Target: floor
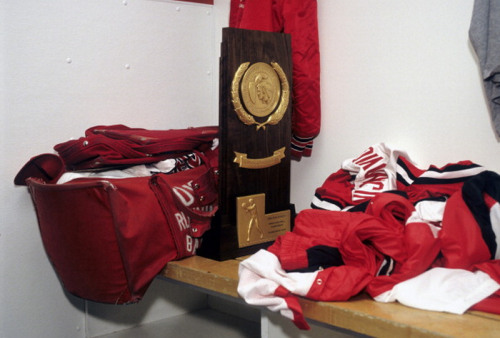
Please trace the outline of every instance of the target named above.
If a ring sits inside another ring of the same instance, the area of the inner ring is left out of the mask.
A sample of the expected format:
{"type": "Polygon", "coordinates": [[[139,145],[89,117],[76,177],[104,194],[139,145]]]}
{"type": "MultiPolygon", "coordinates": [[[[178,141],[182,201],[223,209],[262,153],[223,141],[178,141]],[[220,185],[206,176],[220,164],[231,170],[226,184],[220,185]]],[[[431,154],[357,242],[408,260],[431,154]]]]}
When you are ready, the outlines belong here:
{"type": "Polygon", "coordinates": [[[229,338],[249,338],[260,337],[260,324],[229,315],[211,309],[203,309],[183,315],[139,326],[126,330],[101,336],[98,338],[162,338],[166,337],[171,338],[205,338],[216,338],[220,337],[229,338]]]}

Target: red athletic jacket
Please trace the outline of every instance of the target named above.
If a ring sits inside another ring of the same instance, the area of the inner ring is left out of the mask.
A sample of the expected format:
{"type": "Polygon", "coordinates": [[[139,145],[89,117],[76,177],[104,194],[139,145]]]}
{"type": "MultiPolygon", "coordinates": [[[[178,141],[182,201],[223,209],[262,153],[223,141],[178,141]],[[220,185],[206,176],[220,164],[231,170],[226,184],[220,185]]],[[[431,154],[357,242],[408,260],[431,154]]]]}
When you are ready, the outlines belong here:
{"type": "Polygon", "coordinates": [[[293,88],[292,141],[291,150],[293,158],[298,160],[303,156],[311,156],[313,140],[319,133],[321,116],[320,93],[320,57],[318,37],[317,12],[317,0],[231,0],[230,21],[230,27],[236,28],[286,33],[291,35],[293,71],[293,88]]]}
{"type": "MultiPolygon", "coordinates": [[[[377,300],[383,302],[398,301],[403,304],[422,309],[461,313],[470,308],[496,313],[500,311],[500,175],[489,171],[484,171],[468,178],[448,199],[428,199],[413,205],[402,191],[381,193],[369,201],[359,204],[348,212],[309,209],[301,211],[296,217],[293,231],[279,237],[267,251],[260,251],[241,263],[238,292],[250,304],[267,306],[289,318],[300,328],[309,328],[294,295],[316,300],[333,301],[346,300],[363,290],[377,300]]],[[[449,188],[456,184],[451,179],[449,188]]],[[[463,169],[460,164],[457,169],[460,173],[463,169]]],[[[458,174],[459,182],[464,178],[458,174]]]]}

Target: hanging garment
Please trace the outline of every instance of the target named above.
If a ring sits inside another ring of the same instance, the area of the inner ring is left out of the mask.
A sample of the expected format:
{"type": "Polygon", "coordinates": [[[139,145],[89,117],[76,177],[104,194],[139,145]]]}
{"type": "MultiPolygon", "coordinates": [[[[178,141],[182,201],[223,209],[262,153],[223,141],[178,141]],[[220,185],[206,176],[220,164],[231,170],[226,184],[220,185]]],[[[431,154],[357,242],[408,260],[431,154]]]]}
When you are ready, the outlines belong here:
{"type": "Polygon", "coordinates": [[[500,138],[500,2],[493,0],[475,0],[469,32],[469,37],[473,47],[477,55],[488,102],[491,111],[493,126],[500,138]]]}
{"type": "Polygon", "coordinates": [[[299,160],[303,156],[311,156],[313,140],[320,132],[321,116],[320,89],[320,57],[317,18],[317,0],[231,0],[230,19],[230,27],[236,28],[286,33],[291,35],[293,71],[292,75],[293,89],[292,137],[291,152],[293,158],[299,160]]]}

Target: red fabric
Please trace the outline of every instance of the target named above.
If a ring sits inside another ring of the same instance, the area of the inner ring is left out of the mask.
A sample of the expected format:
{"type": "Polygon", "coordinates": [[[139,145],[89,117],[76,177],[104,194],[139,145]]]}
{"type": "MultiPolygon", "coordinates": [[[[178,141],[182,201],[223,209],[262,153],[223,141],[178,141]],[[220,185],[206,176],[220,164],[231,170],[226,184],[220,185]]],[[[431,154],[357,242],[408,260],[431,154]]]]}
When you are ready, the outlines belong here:
{"type": "Polygon", "coordinates": [[[63,160],[55,154],[41,154],[31,158],[20,170],[14,179],[14,184],[19,185],[26,185],[26,179],[30,178],[37,178],[45,182],[51,183],[55,183],[65,171],[63,160]]]}
{"type": "Polygon", "coordinates": [[[456,268],[469,269],[474,264],[487,261],[491,259],[489,250],[482,237],[481,232],[474,217],[467,206],[462,196],[462,191],[458,191],[447,201],[443,219],[443,224],[442,229],[439,234],[441,245],[441,250],[443,257],[443,266],[449,268],[456,268]]]}
{"type": "Polygon", "coordinates": [[[276,238],[275,245],[268,248],[268,251],[278,256],[280,261],[281,267],[286,270],[296,270],[308,267],[308,259],[306,250],[315,245],[315,238],[304,237],[292,232],[287,235],[286,240],[282,241],[285,238],[281,237],[276,238]],[[279,251],[275,251],[278,247],[279,251]]]}
{"type": "Polygon", "coordinates": [[[369,160],[373,160],[374,169],[388,170],[391,174],[393,181],[389,182],[389,177],[378,170],[370,169],[374,175],[362,178],[361,185],[380,185],[380,191],[373,190],[370,194],[357,191],[355,184],[356,180],[361,180],[355,173],[351,174],[346,168],[353,165],[353,160],[344,161],[342,168],[328,176],[321,186],[316,189],[312,205],[315,208],[331,210],[342,210],[347,207],[359,204],[384,191],[389,190],[388,186],[394,186],[390,189],[398,190],[407,194],[410,202],[415,203],[424,199],[440,197],[448,197],[462,188],[466,181],[485,170],[484,168],[469,161],[462,161],[447,164],[441,167],[431,166],[426,170],[419,169],[408,159],[401,155],[397,156],[397,165],[389,170],[383,158],[389,156],[391,149],[387,148],[385,153],[380,150],[380,144],[371,147],[360,156],[372,152],[374,148],[378,149],[375,154],[371,154],[366,163],[370,164],[369,160]],[[375,160],[377,156],[380,160],[380,164],[375,160]]]}
{"type": "MultiPolygon", "coordinates": [[[[152,277],[150,273],[142,273],[140,265],[134,268],[135,258],[124,266],[121,254],[121,245],[128,247],[127,240],[131,241],[131,246],[137,246],[137,251],[155,253],[158,247],[166,248],[172,257],[162,255],[160,259],[148,264],[157,274],[168,260],[175,257],[176,252],[171,239],[160,233],[152,238],[147,237],[148,232],[136,228],[127,229],[127,219],[138,217],[130,207],[130,200],[117,194],[110,182],[98,181],[74,183],[70,185],[53,185],[43,184],[33,180],[28,180],[28,185],[36,208],[42,240],[49,258],[66,290],[77,296],[94,301],[117,304],[138,301],[143,293],[142,288],[146,287],[146,281],[152,277]],[[136,280],[137,286],[130,288],[127,273],[141,271],[138,277],[143,280],[136,280]],[[117,238],[115,223],[125,234],[125,239],[117,238]],[[120,217],[116,224],[113,215],[114,207],[124,211],[116,216],[120,217]],[[147,244],[151,238],[151,249],[147,244]]],[[[158,203],[152,194],[140,194],[140,190],[131,195],[142,201],[134,206],[149,215],[158,207],[158,203]]],[[[151,226],[158,228],[162,226],[162,220],[154,220],[148,215],[151,226]]],[[[121,181],[125,190],[130,190],[129,181],[121,181]]],[[[139,179],[147,186],[147,178],[139,179]]]]}
{"type": "Polygon", "coordinates": [[[498,283],[500,284],[500,260],[496,259],[497,260],[492,260],[475,264],[472,268],[472,270],[478,270],[482,271],[486,273],[493,279],[498,283]]]}
{"type": "MultiPolygon", "coordinates": [[[[364,245],[358,246],[361,242],[351,239],[350,243],[344,245],[343,238],[348,238],[363,221],[373,220],[373,217],[368,215],[318,210],[303,210],[296,216],[293,232],[285,234],[267,250],[276,254],[283,266],[294,266],[305,267],[302,258],[299,264],[294,264],[294,257],[302,257],[309,241],[310,246],[323,245],[334,247],[338,246],[345,260],[345,266],[331,267],[319,272],[315,284],[311,285],[307,298],[326,301],[341,300],[346,300],[363,289],[375,273],[378,268],[374,251],[364,245]],[[299,240],[304,244],[293,250],[290,250],[299,240]],[[352,243],[356,247],[349,248],[352,243]]],[[[380,223],[375,222],[375,227],[380,223]]]]}
{"type": "Polygon", "coordinates": [[[396,265],[393,273],[388,276],[384,275],[376,276],[367,286],[365,290],[370,296],[375,297],[383,293],[392,289],[396,284],[419,275],[427,270],[432,264],[438,255],[440,248],[438,239],[434,236],[426,223],[421,223],[415,222],[406,225],[404,233],[404,245],[407,251],[407,258],[403,261],[396,265]]]}
{"type": "Polygon", "coordinates": [[[499,314],[500,316],[500,291],[496,291],[498,292],[494,294],[489,297],[484,299],[470,308],[470,310],[474,310],[486,312],[490,313],[499,314]]]}
{"type": "Polygon", "coordinates": [[[450,196],[462,188],[466,180],[475,175],[482,170],[478,165],[470,161],[459,161],[455,163],[449,163],[440,167],[433,165],[429,166],[425,171],[418,168],[402,156],[398,159],[405,164],[405,168],[409,171],[406,173],[415,179],[409,187],[403,185],[401,181],[397,181],[398,189],[406,192],[410,200],[414,203],[420,200],[440,196],[450,196]]]}
{"type": "Polygon", "coordinates": [[[366,208],[365,213],[375,216],[380,218],[393,227],[395,232],[402,232],[407,219],[415,209],[411,202],[403,196],[391,193],[384,193],[386,194],[381,194],[372,199],[366,208]]]}
{"type": "Polygon", "coordinates": [[[322,200],[328,201],[331,204],[335,205],[340,210],[344,209],[345,207],[354,205],[355,203],[352,197],[352,192],[353,188],[352,177],[348,171],[340,169],[338,171],[328,176],[322,186],[316,189],[315,194],[316,197],[322,200]]]}
{"type": "Polygon", "coordinates": [[[140,301],[152,280],[169,261],[194,254],[204,231],[208,229],[211,217],[216,210],[217,194],[211,173],[207,167],[200,166],[193,169],[169,175],[161,174],[147,177],[112,179],[87,178],[74,180],[64,184],[47,184],[36,179],[28,179],[27,183],[34,203],[44,247],[64,287],[71,293],[82,298],[100,302],[117,304],[140,301]],[[201,188],[195,187],[197,182],[201,188]]]}
{"type": "MultiPolygon", "coordinates": [[[[500,290],[497,290],[497,292],[489,297],[474,305],[470,310],[475,310],[487,312],[491,313],[500,314],[500,290]]],[[[472,268],[472,270],[478,270],[482,271],[486,273],[493,279],[500,284],[500,260],[491,260],[486,262],[475,264],[472,268]]]]}
{"type": "Polygon", "coordinates": [[[287,304],[288,308],[292,311],[294,317],[292,321],[299,329],[305,330],[309,330],[310,328],[303,314],[302,309],[300,305],[296,296],[292,294],[282,286],[278,286],[274,293],[274,295],[278,296],[283,298],[287,304]]]}
{"type": "Polygon", "coordinates": [[[229,23],[231,27],[236,28],[286,33],[291,35],[293,71],[293,90],[292,94],[293,100],[292,129],[293,134],[301,139],[308,139],[303,145],[299,141],[295,150],[292,143],[292,153],[298,158],[311,155],[312,139],[319,134],[321,123],[320,78],[320,57],[317,18],[317,0],[231,0],[230,17],[229,23]]]}
{"type": "Polygon", "coordinates": [[[54,148],[62,158],[68,170],[76,170],[102,168],[111,166],[140,164],[157,162],[169,158],[177,157],[181,154],[195,150],[204,151],[210,147],[212,140],[218,136],[218,127],[211,126],[182,129],[158,130],[150,130],[139,128],[132,128],[122,125],[114,125],[110,126],[96,126],[85,130],[85,137],[68,141],[55,145],[54,148]]]}
{"type": "Polygon", "coordinates": [[[292,135],[291,154],[292,158],[299,160],[302,156],[309,157],[311,156],[314,141],[314,137],[302,138],[298,138],[296,134],[292,135]]]}
{"type": "Polygon", "coordinates": [[[307,266],[305,260],[305,250],[310,247],[321,245],[338,248],[345,265],[325,268],[319,272],[315,281],[307,294],[307,298],[316,300],[333,301],[346,300],[360,292],[374,279],[383,260],[385,255],[393,258],[396,262],[401,263],[407,261],[407,252],[404,240],[404,227],[396,217],[398,215],[409,215],[413,209],[412,204],[400,196],[389,193],[384,193],[375,198],[371,210],[375,215],[334,211],[316,210],[312,209],[304,210],[297,215],[293,231],[280,237],[268,250],[277,256],[283,268],[301,268],[307,266]]]}
{"type": "Polygon", "coordinates": [[[435,238],[427,224],[422,222],[417,222],[405,224],[407,220],[415,209],[409,200],[399,195],[389,194],[385,193],[378,196],[369,203],[365,212],[379,217],[385,221],[388,225],[392,224],[395,234],[403,234],[404,242],[405,257],[398,259],[393,273],[389,276],[384,275],[376,276],[367,286],[365,291],[373,297],[391,289],[395,284],[416,276],[428,269],[437,256],[440,249],[438,240],[435,238]]]}

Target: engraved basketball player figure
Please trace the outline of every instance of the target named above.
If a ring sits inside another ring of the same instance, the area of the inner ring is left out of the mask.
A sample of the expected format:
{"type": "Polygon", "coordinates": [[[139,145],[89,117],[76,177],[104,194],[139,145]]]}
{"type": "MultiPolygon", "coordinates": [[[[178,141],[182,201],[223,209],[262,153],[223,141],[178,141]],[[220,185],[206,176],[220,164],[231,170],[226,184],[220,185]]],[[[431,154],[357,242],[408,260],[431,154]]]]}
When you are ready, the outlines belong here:
{"type": "Polygon", "coordinates": [[[248,226],[247,233],[247,237],[246,241],[249,242],[250,240],[250,236],[254,225],[259,232],[260,234],[260,238],[263,238],[264,234],[262,230],[259,225],[257,205],[256,204],[252,198],[250,198],[247,205],[247,203],[242,203],[242,207],[246,212],[250,214],[250,220],[248,226]]]}

